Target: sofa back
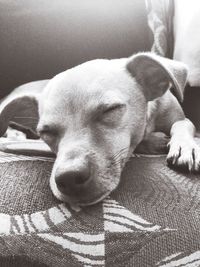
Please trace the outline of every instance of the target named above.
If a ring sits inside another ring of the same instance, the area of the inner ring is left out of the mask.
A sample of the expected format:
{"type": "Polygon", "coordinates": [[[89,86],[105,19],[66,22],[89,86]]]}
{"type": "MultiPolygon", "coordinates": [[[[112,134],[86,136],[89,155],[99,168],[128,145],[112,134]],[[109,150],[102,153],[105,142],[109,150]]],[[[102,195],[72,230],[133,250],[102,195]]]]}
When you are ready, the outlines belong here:
{"type": "Polygon", "coordinates": [[[0,5],[0,93],[0,99],[10,92],[15,87],[26,82],[34,80],[50,78],[56,74],[83,62],[97,58],[116,58],[129,56],[135,52],[149,50],[150,45],[145,6],[144,1],[138,0],[86,0],[82,1],[78,0],[22,0],[18,1],[12,0],[1,0],[0,5]]]}

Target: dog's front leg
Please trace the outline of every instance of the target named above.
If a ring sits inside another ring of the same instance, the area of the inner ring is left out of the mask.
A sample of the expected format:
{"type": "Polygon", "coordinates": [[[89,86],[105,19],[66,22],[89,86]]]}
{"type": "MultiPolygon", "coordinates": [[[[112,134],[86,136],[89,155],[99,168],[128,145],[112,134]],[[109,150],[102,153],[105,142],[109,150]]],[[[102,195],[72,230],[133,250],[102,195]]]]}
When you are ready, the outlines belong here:
{"type": "Polygon", "coordinates": [[[195,127],[191,121],[185,118],[185,119],[178,121],[175,122],[172,126],[170,134],[171,135],[171,139],[168,145],[169,147],[169,152],[167,157],[167,161],[170,165],[186,169],[189,169],[189,171],[199,171],[200,169],[200,148],[197,144],[194,138],[196,130],[195,127]]]}

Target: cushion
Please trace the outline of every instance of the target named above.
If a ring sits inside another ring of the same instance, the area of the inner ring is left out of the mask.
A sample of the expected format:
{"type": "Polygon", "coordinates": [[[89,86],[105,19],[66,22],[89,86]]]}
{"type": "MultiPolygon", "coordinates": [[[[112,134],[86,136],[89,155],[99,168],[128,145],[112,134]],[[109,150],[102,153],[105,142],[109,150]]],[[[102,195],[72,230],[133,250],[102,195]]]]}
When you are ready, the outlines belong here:
{"type": "Polygon", "coordinates": [[[43,157],[31,157],[0,152],[0,261],[2,267],[13,266],[17,267],[74,266],[147,266],[200,266],[200,251],[199,212],[200,184],[199,175],[178,173],[168,168],[165,161],[165,156],[136,156],[131,158],[124,170],[121,182],[117,190],[101,203],[89,207],[83,208],[79,211],[72,210],[69,206],[55,199],[49,188],[49,177],[53,162],[53,158],[43,157]]]}
{"type": "Polygon", "coordinates": [[[151,51],[157,54],[165,57],[172,58],[173,56],[173,48],[174,44],[173,35],[173,28],[174,6],[174,1],[172,0],[162,0],[164,1],[156,0],[146,0],[147,12],[148,20],[148,24],[152,34],[152,38],[153,40],[152,44],[151,51]]]}
{"type": "Polygon", "coordinates": [[[185,0],[181,1],[175,1],[175,7],[174,30],[174,58],[187,64],[189,70],[188,77],[188,81],[190,85],[195,87],[200,86],[200,38],[199,34],[200,20],[199,15],[200,5],[199,1],[192,0],[190,1],[185,0]]]}

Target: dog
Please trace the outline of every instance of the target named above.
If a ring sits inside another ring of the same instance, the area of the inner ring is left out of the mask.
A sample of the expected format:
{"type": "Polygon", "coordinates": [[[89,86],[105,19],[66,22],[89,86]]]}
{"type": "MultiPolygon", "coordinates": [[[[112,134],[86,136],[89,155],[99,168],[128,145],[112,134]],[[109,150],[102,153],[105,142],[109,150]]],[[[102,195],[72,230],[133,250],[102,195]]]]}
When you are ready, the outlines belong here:
{"type": "MultiPolygon", "coordinates": [[[[149,52],[141,52],[128,58],[116,59],[111,60],[103,59],[92,60],[60,73],[50,80],[37,81],[20,86],[4,99],[0,106],[0,137],[4,134],[13,115],[25,105],[33,104],[38,107],[39,121],[37,127],[37,131],[41,138],[50,148],[56,156],[50,179],[50,187],[56,198],[72,205],[85,206],[91,205],[100,201],[110,194],[119,184],[121,173],[125,164],[135,149],[141,146],[143,142],[152,141],[153,132],[162,132],[171,137],[169,139],[167,160],[172,166],[185,167],[190,171],[199,171],[200,165],[200,149],[195,141],[195,126],[186,118],[177,98],[182,101],[184,88],[187,80],[187,68],[183,63],[158,56],[149,52]],[[168,90],[172,85],[177,95],[176,97],[168,90]]],[[[157,140],[154,136],[153,141],[157,140]]]]}

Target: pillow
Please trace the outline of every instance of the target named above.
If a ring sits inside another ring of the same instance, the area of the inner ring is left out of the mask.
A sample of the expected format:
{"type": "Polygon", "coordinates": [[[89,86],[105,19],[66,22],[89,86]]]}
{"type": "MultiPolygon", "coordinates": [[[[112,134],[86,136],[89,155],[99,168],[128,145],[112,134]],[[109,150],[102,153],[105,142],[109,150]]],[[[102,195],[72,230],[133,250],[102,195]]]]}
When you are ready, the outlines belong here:
{"type": "Polygon", "coordinates": [[[182,61],[188,65],[189,70],[188,81],[191,86],[200,86],[200,34],[199,36],[200,20],[199,14],[200,6],[200,2],[195,0],[188,1],[186,0],[181,1],[175,1],[175,6],[174,29],[174,58],[178,60],[182,61]]]}
{"type": "Polygon", "coordinates": [[[64,267],[93,266],[97,267],[104,266],[172,266],[187,266],[191,262],[200,265],[199,201],[200,195],[200,186],[199,175],[189,174],[181,174],[169,169],[166,165],[165,156],[133,157],[128,163],[124,171],[121,182],[117,190],[101,203],[75,211],[69,208],[67,204],[62,203],[55,199],[49,188],[49,177],[53,162],[53,158],[43,157],[31,157],[0,152],[0,259],[1,267],[36,267],[55,266],[64,267]]]}

